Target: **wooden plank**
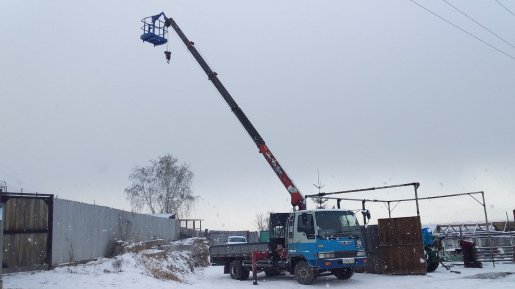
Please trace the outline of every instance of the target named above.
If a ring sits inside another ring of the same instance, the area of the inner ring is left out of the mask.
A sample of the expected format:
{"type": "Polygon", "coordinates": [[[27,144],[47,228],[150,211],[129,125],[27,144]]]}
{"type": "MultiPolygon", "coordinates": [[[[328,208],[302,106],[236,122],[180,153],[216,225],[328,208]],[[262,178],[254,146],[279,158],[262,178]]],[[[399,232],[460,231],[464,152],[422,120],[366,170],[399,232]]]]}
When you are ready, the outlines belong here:
{"type": "Polygon", "coordinates": [[[47,234],[17,234],[15,235],[8,235],[4,236],[3,253],[3,263],[8,268],[19,267],[23,267],[35,265],[41,265],[45,264],[47,248],[46,244],[47,240],[47,234]]]}
{"type": "Polygon", "coordinates": [[[379,233],[379,237],[380,245],[388,246],[392,246],[396,244],[397,244],[397,231],[393,219],[379,219],[378,221],[379,233]]]}
{"type": "Polygon", "coordinates": [[[379,240],[380,254],[381,258],[384,262],[384,272],[391,274],[426,274],[426,267],[423,261],[424,255],[424,251],[422,242],[420,217],[406,217],[400,218],[380,219],[378,223],[379,231],[379,240]]]}
{"type": "Polygon", "coordinates": [[[43,199],[14,198],[10,198],[5,205],[5,214],[4,229],[5,231],[14,230],[18,231],[23,230],[43,230],[48,229],[48,206],[43,199]]]}
{"type": "Polygon", "coordinates": [[[23,270],[22,268],[36,268],[48,267],[45,260],[50,260],[47,255],[48,251],[48,230],[49,226],[48,221],[48,214],[49,210],[48,206],[43,198],[19,197],[10,197],[5,203],[4,235],[3,240],[3,258],[2,262],[6,268],[5,272],[13,272],[23,270]]]}
{"type": "Polygon", "coordinates": [[[381,274],[384,272],[384,262],[381,257],[379,243],[379,229],[377,225],[370,225],[365,228],[365,248],[368,260],[367,263],[366,271],[370,273],[381,274]]]}
{"type": "Polygon", "coordinates": [[[390,246],[381,248],[382,256],[385,261],[385,271],[390,274],[426,274],[426,269],[425,264],[421,262],[423,254],[421,250],[420,246],[413,246],[407,245],[405,246],[390,246]]]}

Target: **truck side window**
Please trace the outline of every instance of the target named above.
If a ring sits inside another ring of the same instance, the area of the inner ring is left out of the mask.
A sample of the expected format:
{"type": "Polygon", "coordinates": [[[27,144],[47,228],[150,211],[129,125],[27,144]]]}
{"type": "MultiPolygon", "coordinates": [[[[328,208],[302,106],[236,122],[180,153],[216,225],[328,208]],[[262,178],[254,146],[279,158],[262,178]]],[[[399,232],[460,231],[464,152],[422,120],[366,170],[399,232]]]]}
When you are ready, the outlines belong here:
{"type": "Polygon", "coordinates": [[[306,233],[307,238],[310,239],[314,238],[315,234],[314,224],[313,220],[313,216],[312,214],[302,213],[302,214],[298,216],[297,225],[297,231],[306,233]]]}
{"type": "Polygon", "coordinates": [[[294,219],[293,217],[289,217],[288,220],[288,238],[293,238],[293,231],[294,225],[293,223],[294,219]]]}

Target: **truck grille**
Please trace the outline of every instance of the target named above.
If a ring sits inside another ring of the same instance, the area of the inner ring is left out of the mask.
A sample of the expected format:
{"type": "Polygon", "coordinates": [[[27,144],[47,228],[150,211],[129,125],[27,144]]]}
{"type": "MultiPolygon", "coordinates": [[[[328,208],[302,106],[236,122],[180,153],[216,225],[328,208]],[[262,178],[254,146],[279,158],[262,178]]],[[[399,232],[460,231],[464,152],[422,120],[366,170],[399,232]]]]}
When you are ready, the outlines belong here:
{"type": "Polygon", "coordinates": [[[357,251],[335,251],[335,257],[338,258],[342,258],[357,257],[357,251]]]}

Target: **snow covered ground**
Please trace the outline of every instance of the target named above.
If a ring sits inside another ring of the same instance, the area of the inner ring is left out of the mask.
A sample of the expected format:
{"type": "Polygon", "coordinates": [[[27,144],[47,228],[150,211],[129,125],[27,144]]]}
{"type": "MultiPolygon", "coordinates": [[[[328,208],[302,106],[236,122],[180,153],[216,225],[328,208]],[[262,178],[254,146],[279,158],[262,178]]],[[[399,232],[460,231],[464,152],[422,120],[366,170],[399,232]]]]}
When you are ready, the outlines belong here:
{"type": "MultiPolygon", "coordinates": [[[[223,267],[211,267],[195,269],[193,273],[186,275],[183,282],[168,280],[159,280],[146,273],[137,263],[136,259],[125,255],[121,267],[123,272],[112,272],[113,259],[105,259],[85,265],[70,267],[63,267],[50,271],[4,275],[4,288],[15,289],[87,289],[114,288],[133,289],[150,288],[154,289],[185,288],[240,288],[253,286],[251,279],[244,281],[233,280],[227,275],[222,274],[223,267]]],[[[369,274],[355,274],[350,280],[342,281],[330,276],[318,278],[311,288],[327,288],[344,286],[348,288],[372,289],[405,288],[429,289],[431,288],[448,289],[464,288],[469,289],[482,288],[511,289],[515,288],[515,264],[497,264],[494,269],[491,264],[485,264],[485,268],[479,269],[470,269],[457,266],[453,269],[460,270],[462,274],[451,273],[442,268],[425,276],[393,276],[369,274]],[[513,273],[503,277],[501,272],[513,273]]],[[[283,289],[296,288],[300,286],[292,276],[284,275],[269,279],[260,273],[258,280],[260,288],[279,288],[283,289]]]]}
{"type": "MultiPolygon", "coordinates": [[[[273,288],[290,289],[302,287],[290,274],[268,278],[262,273],[258,274],[259,287],[254,287],[251,279],[243,281],[232,280],[229,275],[223,274],[223,267],[203,267],[208,265],[207,244],[204,239],[194,238],[170,243],[164,250],[148,249],[133,247],[131,251],[113,258],[104,258],[81,265],[59,267],[50,271],[29,272],[3,275],[4,289],[95,289],[110,288],[133,289],[150,288],[154,289],[185,288],[191,289],[202,288],[273,288]]],[[[494,269],[491,263],[484,263],[484,268],[479,269],[465,268],[457,265],[451,269],[462,272],[459,274],[451,273],[440,266],[435,272],[422,276],[398,276],[367,274],[356,274],[349,280],[339,280],[332,276],[318,277],[315,283],[305,288],[330,288],[339,287],[367,289],[409,289],[413,288],[422,289],[430,289],[434,288],[445,289],[473,289],[480,288],[515,289],[515,263],[497,263],[494,269]]]]}

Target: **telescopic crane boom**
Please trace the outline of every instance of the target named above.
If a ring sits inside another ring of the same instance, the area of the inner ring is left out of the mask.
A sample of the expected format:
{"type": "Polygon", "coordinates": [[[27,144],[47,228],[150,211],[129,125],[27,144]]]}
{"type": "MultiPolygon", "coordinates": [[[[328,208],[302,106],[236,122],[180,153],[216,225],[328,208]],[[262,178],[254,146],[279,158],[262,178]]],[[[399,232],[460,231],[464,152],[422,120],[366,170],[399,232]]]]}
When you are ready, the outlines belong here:
{"type": "MultiPolygon", "coordinates": [[[[217,73],[212,70],[194,46],[194,42],[190,41],[182,31],[174,20],[168,17],[163,13],[151,17],[154,22],[162,15],[166,19],[164,23],[165,27],[172,27],[186,46],[195,59],[207,75],[209,79],[213,84],[224,99],[257,146],[260,152],[265,158],[289,193],[291,197],[291,203],[294,208],[296,207],[300,210],[306,209],[305,199],[301,193],[273,155],[258,132],[230,94],[218,78],[217,73]]],[[[170,56],[167,53],[167,58],[170,56]]]]}

